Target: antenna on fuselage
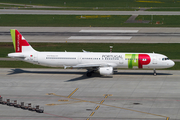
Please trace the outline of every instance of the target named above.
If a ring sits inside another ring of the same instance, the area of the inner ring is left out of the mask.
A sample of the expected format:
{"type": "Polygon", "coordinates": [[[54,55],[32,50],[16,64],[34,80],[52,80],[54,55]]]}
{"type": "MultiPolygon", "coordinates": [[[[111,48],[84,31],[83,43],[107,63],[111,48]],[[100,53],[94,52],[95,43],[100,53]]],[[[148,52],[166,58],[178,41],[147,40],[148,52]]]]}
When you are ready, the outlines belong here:
{"type": "Polygon", "coordinates": [[[110,54],[112,51],[113,46],[109,46],[110,48],[110,54]]]}
{"type": "Polygon", "coordinates": [[[88,52],[90,51],[86,51],[82,49],[83,52],[88,52]]]}

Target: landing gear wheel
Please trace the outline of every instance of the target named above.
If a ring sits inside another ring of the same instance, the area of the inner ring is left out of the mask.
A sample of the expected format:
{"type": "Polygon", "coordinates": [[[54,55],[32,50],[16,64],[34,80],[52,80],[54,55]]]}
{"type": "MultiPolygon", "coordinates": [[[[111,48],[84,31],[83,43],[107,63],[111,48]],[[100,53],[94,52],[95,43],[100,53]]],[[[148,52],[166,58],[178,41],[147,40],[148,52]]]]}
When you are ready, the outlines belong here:
{"type": "Polygon", "coordinates": [[[156,76],[156,70],[154,68],[154,76],[156,76]]]}
{"type": "Polygon", "coordinates": [[[87,72],[87,75],[86,73],[87,77],[91,77],[92,76],[92,72],[87,72]]]}

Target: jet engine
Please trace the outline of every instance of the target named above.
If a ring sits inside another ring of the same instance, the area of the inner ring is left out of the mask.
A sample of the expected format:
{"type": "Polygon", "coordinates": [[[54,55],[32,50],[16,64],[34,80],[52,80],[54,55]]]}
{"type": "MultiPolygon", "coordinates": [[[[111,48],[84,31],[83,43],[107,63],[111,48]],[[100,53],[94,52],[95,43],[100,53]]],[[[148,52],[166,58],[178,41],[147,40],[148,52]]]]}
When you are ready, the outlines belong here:
{"type": "Polygon", "coordinates": [[[103,75],[112,75],[113,73],[113,67],[100,67],[99,70],[100,74],[103,75]]]}

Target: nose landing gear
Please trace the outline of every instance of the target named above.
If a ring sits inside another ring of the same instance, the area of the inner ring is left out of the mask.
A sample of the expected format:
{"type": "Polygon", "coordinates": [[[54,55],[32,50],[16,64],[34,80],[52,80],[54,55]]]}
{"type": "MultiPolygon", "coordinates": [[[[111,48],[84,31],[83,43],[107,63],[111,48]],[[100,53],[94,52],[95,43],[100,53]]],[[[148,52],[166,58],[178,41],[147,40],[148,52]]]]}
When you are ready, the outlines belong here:
{"type": "Polygon", "coordinates": [[[154,76],[158,75],[156,73],[155,67],[154,69],[154,76]]]}

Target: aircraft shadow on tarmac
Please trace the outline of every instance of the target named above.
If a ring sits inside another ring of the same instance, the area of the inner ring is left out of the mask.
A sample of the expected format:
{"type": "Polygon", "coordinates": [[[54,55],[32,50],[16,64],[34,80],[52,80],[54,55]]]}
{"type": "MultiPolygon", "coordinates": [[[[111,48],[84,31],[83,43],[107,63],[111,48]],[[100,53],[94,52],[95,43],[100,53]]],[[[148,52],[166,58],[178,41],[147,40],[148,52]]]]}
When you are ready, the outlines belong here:
{"type": "MultiPolygon", "coordinates": [[[[153,72],[135,72],[137,71],[131,72],[133,71],[127,72],[119,72],[115,71],[114,74],[112,75],[110,76],[103,76],[101,75],[97,72],[93,73],[92,76],[93,77],[88,77],[86,76],[86,72],[80,72],[68,71],[60,72],[56,71],[58,72],[52,71],[31,71],[20,69],[10,69],[13,71],[9,71],[10,73],[6,75],[20,74],[23,73],[28,73],[43,74],[78,74],[82,75],[82,76],[75,78],[65,81],[65,82],[69,82],[83,80],[95,77],[108,78],[113,78],[113,75],[144,75],[152,75],[153,77],[153,72]]],[[[174,74],[166,73],[157,73],[157,75],[172,75],[174,74]]]]}
{"type": "Polygon", "coordinates": [[[69,72],[65,71],[63,72],[59,72],[57,68],[57,72],[55,71],[48,71],[48,68],[47,71],[31,71],[20,69],[10,69],[13,70],[8,72],[12,72],[6,75],[18,74],[25,73],[29,73],[42,74],[84,74],[84,72],[73,72],[75,71],[69,72]]]}

